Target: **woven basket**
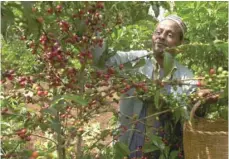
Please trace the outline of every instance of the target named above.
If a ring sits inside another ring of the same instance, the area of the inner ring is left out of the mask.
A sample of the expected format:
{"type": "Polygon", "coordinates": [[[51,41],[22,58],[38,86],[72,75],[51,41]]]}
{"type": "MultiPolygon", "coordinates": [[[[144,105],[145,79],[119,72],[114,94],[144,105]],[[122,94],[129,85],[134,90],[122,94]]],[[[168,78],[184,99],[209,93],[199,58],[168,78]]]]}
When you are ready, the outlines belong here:
{"type": "Polygon", "coordinates": [[[194,105],[194,106],[191,112],[190,117],[190,121],[184,123],[183,132],[183,139],[184,151],[185,159],[228,159],[228,121],[224,120],[221,120],[213,121],[201,118],[196,118],[196,116],[194,120],[194,116],[195,112],[200,105],[200,101],[194,105]]]}

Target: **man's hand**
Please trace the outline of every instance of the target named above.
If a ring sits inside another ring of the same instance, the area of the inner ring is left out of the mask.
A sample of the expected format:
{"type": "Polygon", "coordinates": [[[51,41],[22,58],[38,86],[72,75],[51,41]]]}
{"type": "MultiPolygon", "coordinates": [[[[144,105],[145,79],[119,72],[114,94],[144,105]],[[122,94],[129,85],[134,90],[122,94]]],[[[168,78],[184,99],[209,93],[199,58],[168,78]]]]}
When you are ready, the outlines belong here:
{"type": "Polygon", "coordinates": [[[197,96],[200,98],[205,100],[207,104],[208,103],[213,103],[217,101],[220,95],[215,93],[213,93],[211,89],[202,89],[197,91],[197,96]]]}

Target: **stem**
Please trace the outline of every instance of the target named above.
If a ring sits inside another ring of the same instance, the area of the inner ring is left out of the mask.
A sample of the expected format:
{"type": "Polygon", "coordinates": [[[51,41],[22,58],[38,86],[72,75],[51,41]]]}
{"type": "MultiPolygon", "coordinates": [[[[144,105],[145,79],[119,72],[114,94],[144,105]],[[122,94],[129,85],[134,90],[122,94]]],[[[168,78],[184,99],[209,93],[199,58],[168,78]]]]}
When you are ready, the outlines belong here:
{"type": "MultiPolygon", "coordinates": [[[[156,113],[150,115],[140,119],[136,120],[135,120],[127,125],[130,125],[137,122],[142,122],[140,121],[154,116],[157,116],[164,113],[171,112],[169,111],[174,110],[181,107],[177,107],[173,109],[167,109],[163,111],[156,113]]],[[[125,116],[129,118],[133,118],[132,117],[121,113],[121,115],[125,116]]]]}
{"type": "MultiPolygon", "coordinates": [[[[57,149],[58,159],[66,159],[65,148],[66,147],[61,147],[61,145],[63,145],[65,141],[65,139],[64,141],[62,135],[64,135],[61,129],[61,123],[59,118],[59,114],[58,112],[55,118],[55,119],[59,124],[60,122],[60,127],[58,127],[57,136],[57,142],[56,146],[57,144],[57,149]]],[[[57,95],[57,91],[56,87],[53,91],[53,95],[55,96],[57,95]]]]}
{"type": "Polygon", "coordinates": [[[203,80],[205,78],[201,77],[203,78],[200,77],[198,78],[189,78],[180,80],[180,81],[184,81],[195,80],[203,80]]]}
{"type": "Polygon", "coordinates": [[[78,136],[77,134],[77,138],[76,149],[76,159],[80,159],[82,155],[82,151],[81,147],[82,141],[82,136],[80,133],[78,136]]]}
{"type": "MultiPolygon", "coordinates": [[[[166,113],[171,111],[171,109],[169,109],[156,113],[153,114],[140,119],[136,120],[135,121],[129,124],[135,123],[134,122],[138,122],[145,119],[155,116],[157,116],[161,114],[166,113]]],[[[179,107],[175,108],[176,109],[179,107]]]]}
{"type": "MultiPolygon", "coordinates": [[[[78,134],[77,136],[76,151],[76,159],[81,159],[82,155],[82,146],[81,148],[82,142],[82,134],[78,134]]],[[[83,94],[85,91],[84,85],[85,81],[84,75],[85,65],[82,65],[80,69],[80,74],[79,78],[80,77],[79,81],[81,84],[81,89],[79,91],[80,94],[83,94]]],[[[80,111],[78,115],[80,119],[82,116],[82,111],[80,111]]]]}
{"type": "MultiPolygon", "coordinates": [[[[60,146],[64,143],[64,140],[62,139],[61,130],[61,126],[60,129],[59,127],[60,131],[61,132],[57,133],[57,138],[58,146],[57,144],[58,158],[61,159],[65,159],[66,158],[65,151],[65,147],[60,146]]],[[[57,118],[59,122],[59,116],[58,114],[56,120],[57,118]]]]}
{"type": "Polygon", "coordinates": [[[35,134],[31,134],[29,135],[34,136],[46,139],[56,144],[57,145],[59,144],[55,141],[49,138],[35,134]]]}

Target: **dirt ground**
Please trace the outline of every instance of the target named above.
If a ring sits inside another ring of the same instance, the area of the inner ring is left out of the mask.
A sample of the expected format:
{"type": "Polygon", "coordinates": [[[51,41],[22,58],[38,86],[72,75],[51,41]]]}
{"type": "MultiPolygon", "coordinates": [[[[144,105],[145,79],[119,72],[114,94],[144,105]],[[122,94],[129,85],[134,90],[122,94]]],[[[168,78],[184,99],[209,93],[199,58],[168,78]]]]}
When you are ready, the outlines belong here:
{"type": "MultiPolygon", "coordinates": [[[[100,129],[103,130],[108,127],[109,127],[109,120],[110,120],[112,116],[112,112],[108,112],[110,111],[98,114],[93,118],[89,121],[89,125],[92,125],[94,123],[99,123],[100,125],[100,129]]],[[[31,150],[36,150],[35,145],[38,144],[42,144],[42,142],[46,141],[46,140],[39,137],[33,136],[31,136],[31,141],[27,142],[27,143],[26,147],[31,150]]],[[[35,111],[38,112],[40,111],[41,107],[35,104],[33,104],[29,103],[28,105],[27,103],[27,108],[35,111]]],[[[113,108],[117,110],[118,110],[119,105],[114,103],[110,106],[113,108]]],[[[107,137],[103,143],[105,143],[105,144],[110,142],[112,138],[111,139],[111,136],[107,137]]],[[[8,87],[7,91],[11,89],[13,86],[10,84],[8,84],[7,87],[8,87]]],[[[41,132],[36,132],[37,135],[43,136],[45,135],[41,132]]],[[[19,92],[23,92],[25,90],[18,90],[19,92]]]]}

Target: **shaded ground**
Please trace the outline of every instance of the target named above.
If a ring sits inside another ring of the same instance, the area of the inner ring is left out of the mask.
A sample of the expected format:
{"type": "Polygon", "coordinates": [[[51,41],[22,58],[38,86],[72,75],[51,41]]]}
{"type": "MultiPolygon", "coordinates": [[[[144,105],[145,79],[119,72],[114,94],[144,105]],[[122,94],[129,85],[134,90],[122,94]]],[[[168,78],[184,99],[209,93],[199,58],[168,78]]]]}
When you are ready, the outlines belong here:
{"type": "MultiPolygon", "coordinates": [[[[98,114],[93,118],[89,121],[89,125],[92,125],[94,123],[100,123],[100,129],[103,130],[109,127],[109,120],[110,120],[112,116],[112,112],[108,112],[110,111],[98,114]]],[[[35,145],[43,145],[44,142],[48,140],[44,139],[43,139],[39,137],[35,136],[31,136],[31,141],[27,142],[27,143],[26,147],[30,150],[36,150],[35,145]]],[[[29,103],[28,105],[27,103],[27,108],[30,109],[34,110],[35,112],[39,112],[41,108],[41,107],[35,104],[33,104],[29,103]]],[[[112,139],[111,136],[108,136],[103,143],[105,144],[109,143],[112,139]]],[[[118,110],[118,104],[113,103],[111,106],[113,108],[117,110],[118,110]]],[[[36,135],[45,136],[41,131],[36,131],[35,133],[36,135]]],[[[12,88],[13,86],[9,84],[8,86],[7,84],[8,89],[6,91],[12,90],[14,88],[12,88]]],[[[24,91],[24,89],[17,90],[23,93],[24,91]]],[[[14,138],[17,140],[18,137],[14,138]]],[[[113,99],[109,100],[112,101],[112,100],[113,99]]],[[[39,101],[39,98],[38,99],[39,101]]]]}

